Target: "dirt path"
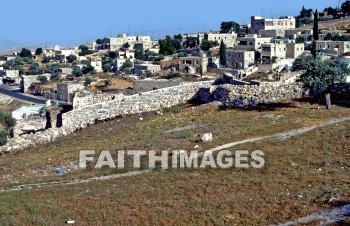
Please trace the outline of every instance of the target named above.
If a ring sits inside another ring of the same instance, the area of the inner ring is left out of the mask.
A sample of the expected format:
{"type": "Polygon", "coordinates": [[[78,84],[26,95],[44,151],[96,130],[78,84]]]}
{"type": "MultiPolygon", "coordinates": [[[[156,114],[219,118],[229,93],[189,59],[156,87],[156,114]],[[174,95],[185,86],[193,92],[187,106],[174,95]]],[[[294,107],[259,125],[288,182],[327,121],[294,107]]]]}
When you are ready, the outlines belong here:
{"type": "MultiPolygon", "coordinates": [[[[214,152],[228,149],[241,144],[259,141],[267,139],[280,139],[284,140],[289,138],[295,136],[314,130],[314,129],[336,124],[341,123],[346,121],[350,121],[350,117],[346,117],[340,118],[330,120],[324,123],[303,128],[282,133],[252,138],[223,145],[204,151],[207,152],[214,152]]],[[[40,183],[32,184],[25,184],[12,187],[13,188],[5,189],[0,188],[0,193],[5,192],[16,191],[26,189],[31,189],[35,188],[48,187],[56,185],[71,185],[96,181],[103,180],[108,180],[126,177],[139,175],[152,172],[156,172],[154,170],[148,169],[146,170],[139,170],[126,173],[122,174],[115,174],[106,176],[94,177],[86,179],[55,182],[40,183]]],[[[194,157],[197,158],[203,156],[204,152],[203,152],[194,157]]]]}

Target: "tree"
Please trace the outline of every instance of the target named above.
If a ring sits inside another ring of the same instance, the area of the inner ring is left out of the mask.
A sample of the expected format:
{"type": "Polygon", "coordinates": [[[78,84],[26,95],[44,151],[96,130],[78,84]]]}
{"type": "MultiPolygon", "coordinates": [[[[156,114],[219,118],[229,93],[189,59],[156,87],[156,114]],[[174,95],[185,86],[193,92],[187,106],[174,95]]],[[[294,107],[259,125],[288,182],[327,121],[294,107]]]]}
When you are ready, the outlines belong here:
{"type": "Polygon", "coordinates": [[[350,16],[350,0],[346,0],[343,4],[342,2],[341,9],[344,15],[350,16]]]}
{"type": "Polygon", "coordinates": [[[89,50],[88,46],[84,45],[80,45],[79,48],[81,51],[79,54],[80,56],[84,56],[89,55],[95,52],[91,50],[89,50]]]}
{"type": "Polygon", "coordinates": [[[223,33],[227,33],[231,31],[233,31],[238,34],[240,33],[240,25],[237,23],[233,21],[230,21],[226,22],[222,22],[220,28],[221,28],[221,32],[223,33]]]}
{"type": "Polygon", "coordinates": [[[318,19],[318,13],[317,8],[314,15],[314,19],[313,32],[313,38],[315,41],[319,40],[319,34],[318,19]]]}
{"type": "Polygon", "coordinates": [[[187,41],[183,44],[186,45],[183,47],[188,48],[193,48],[197,46],[198,44],[198,38],[196,37],[189,37],[185,40],[187,41]]]}
{"type": "Polygon", "coordinates": [[[174,54],[174,52],[175,54],[177,49],[176,49],[173,44],[174,44],[173,40],[170,36],[166,36],[166,39],[164,40],[159,40],[160,50],[159,52],[160,54],[165,56],[174,54]]]}
{"type": "Polygon", "coordinates": [[[100,45],[104,44],[104,39],[98,39],[97,38],[96,43],[100,45]]]}
{"type": "Polygon", "coordinates": [[[316,58],[317,53],[316,48],[316,42],[319,38],[318,20],[318,13],[317,8],[314,15],[313,35],[313,40],[311,48],[311,52],[314,58],[316,58]]]}
{"type": "Polygon", "coordinates": [[[220,46],[220,64],[225,68],[227,64],[227,57],[226,46],[224,42],[223,41],[222,39],[220,46]]]}
{"type": "Polygon", "coordinates": [[[128,42],[124,44],[123,47],[124,48],[128,49],[129,47],[130,49],[130,44],[128,42]]]}
{"type": "Polygon", "coordinates": [[[301,70],[305,71],[312,67],[311,66],[314,60],[313,56],[309,54],[303,54],[297,58],[294,62],[292,68],[293,71],[297,71],[301,70]]]}
{"type": "Polygon", "coordinates": [[[41,48],[37,48],[35,52],[35,55],[39,56],[40,55],[43,53],[43,49],[41,48]]]}
{"type": "Polygon", "coordinates": [[[39,80],[41,84],[45,84],[49,81],[48,80],[46,76],[38,76],[38,80],[39,80]]]}
{"type": "Polygon", "coordinates": [[[25,57],[30,58],[32,58],[32,54],[31,51],[25,48],[22,48],[21,52],[20,52],[19,56],[23,58],[25,57]]]}
{"type": "Polygon", "coordinates": [[[143,48],[141,49],[135,49],[135,58],[138,60],[144,60],[144,52],[143,48]]]}
{"type": "Polygon", "coordinates": [[[324,36],[324,40],[332,40],[333,37],[331,33],[327,33],[325,37],[324,36]]]}
{"type": "Polygon", "coordinates": [[[42,63],[49,63],[51,59],[51,58],[52,57],[48,56],[45,55],[42,60],[42,63]]]}
{"type": "Polygon", "coordinates": [[[82,76],[83,73],[82,72],[80,67],[76,66],[74,66],[72,71],[72,75],[76,77],[78,77],[82,76]]]}
{"type": "Polygon", "coordinates": [[[67,61],[67,62],[72,63],[77,60],[77,56],[73,55],[75,54],[70,54],[70,55],[66,57],[67,61]]]}
{"type": "Polygon", "coordinates": [[[206,51],[207,51],[212,48],[219,45],[217,41],[211,41],[203,40],[201,46],[202,49],[206,51]]]}
{"type": "Polygon", "coordinates": [[[0,130],[0,146],[6,145],[8,141],[9,132],[8,134],[8,132],[4,130],[0,130]]]}
{"type": "Polygon", "coordinates": [[[133,64],[130,59],[126,59],[126,60],[121,67],[120,71],[121,70],[123,72],[127,73],[127,74],[131,73],[131,69],[133,66],[133,64]]]}
{"type": "Polygon", "coordinates": [[[84,84],[87,86],[91,84],[94,80],[92,78],[86,77],[88,78],[85,78],[84,84]]]}
{"type": "Polygon", "coordinates": [[[295,41],[297,43],[304,43],[305,42],[305,38],[301,36],[298,36],[295,41]]]}
{"type": "MultiPolygon", "coordinates": [[[[346,77],[350,71],[347,64],[335,61],[335,62],[328,59],[324,60],[319,57],[317,57],[312,60],[310,67],[301,75],[300,80],[303,83],[304,87],[310,90],[312,94],[316,94],[317,95],[321,94],[325,94],[326,97],[327,109],[331,109],[331,90],[335,83],[345,84],[346,77]]],[[[305,65],[305,68],[309,66],[305,65]]]]}

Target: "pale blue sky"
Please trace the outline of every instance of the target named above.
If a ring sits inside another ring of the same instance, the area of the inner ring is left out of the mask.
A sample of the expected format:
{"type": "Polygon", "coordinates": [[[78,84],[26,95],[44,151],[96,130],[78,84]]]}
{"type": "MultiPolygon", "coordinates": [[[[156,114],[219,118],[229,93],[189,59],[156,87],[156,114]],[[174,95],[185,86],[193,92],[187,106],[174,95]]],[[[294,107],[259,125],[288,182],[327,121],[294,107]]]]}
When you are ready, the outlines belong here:
{"type": "Polygon", "coordinates": [[[321,10],[325,7],[339,5],[343,0],[246,0],[217,0],[213,1],[185,0],[170,1],[166,0],[131,0],[127,1],[113,0],[1,0],[0,6],[1,10],[0,17],[0,48],[19,45],[45,45],[46,43],[50,46],[57,44],[68,46],[95,40],[99,37],[112,36],[122,33],[153,35],[154,39],[162,38],[165,34],[170,34],[214,30],[218,30],[221,22],[231,20],[241,23],[249,23],[251,15],[263,15],[267,17],[273,17],[297,15],[303,5],[308,8],[317,8],[321,10]]]}

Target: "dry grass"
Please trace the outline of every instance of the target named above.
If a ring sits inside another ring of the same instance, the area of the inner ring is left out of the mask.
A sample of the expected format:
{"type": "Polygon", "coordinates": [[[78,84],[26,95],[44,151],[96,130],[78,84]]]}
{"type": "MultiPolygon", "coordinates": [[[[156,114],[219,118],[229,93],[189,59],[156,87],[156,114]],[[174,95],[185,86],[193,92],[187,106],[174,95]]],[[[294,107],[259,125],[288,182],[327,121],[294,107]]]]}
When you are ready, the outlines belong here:
{"type": "MultiPolygon", "coordinates": [[[[337,32],[346,33],[349,25],[350,24],[350,20],[349,18],[345,18],[345,19],[336,20],[326,21],[319,21],[319,29],[321,29],[323,33],[330,32],[337,32]]],[[[311,25],[313,24],[302,27],[303,28],[305,28],[312,29],[313,25],[311,25]]]]}
{"type": "MultiPolygon", "coordinates": [[[[350,122],[323,128],[284,141],[270,140],[242,145],[231,150],[263,150],[266,154],[266,167],[262,170],[213,169],[199,170],[177,170],[161,171],[139,176],[70,186],[60,186],[24,191],[3,193],[0,197],[0,224],[62,225],[69,217],[75,219],[79,225],[141,224],[174,225],[201,225],[205,224],[228,225],[263,225],[283,222],[306,215],[328,205],[327,201],[334,195],[349,197],[350,175],[350,122]],[[317,172],[320,167],[323,171],[317,172]]],[[[40,172],[50,166],[65,164],[77,160],[78,150],[87,149],[103,150],[140,149],[171,150],[180,148],[190,150],[195,146],[194,135],[198,133],[211,132],[215,135],[213,144],[200,144],[200,150],[251,137],[272,134],[323,122],[332,118],[349,116],[349,109],[344,107],[335,107],[332,111],[316,110],[321,105],[304,102],[291,101],[268,107],[261,107],[255,110],[238,110],[216,111],[212,109],[200,110],[196,108],[181,106],[170,109],[162,116],[156,116],[152,113],[142,115],[143,121],[138,121],[139,115],[92,126],[83,131],[79,131],[56,142],[0,158],[0,173],[2,186],[8,186],[17,182],[23,183],[27,182],[60,180],[89,177],[95,175],[106,175],[117,171],[108,169],[78,171],[58,176],[52,173],[45,177],[40,172]],[[203,125],[197,129],[173,133],[164,133],[168,130],[189,125],[203,125]],[[257,118],[267,114],[280,114],[288,116],[276,121],[265,118],[257,118]]]]}

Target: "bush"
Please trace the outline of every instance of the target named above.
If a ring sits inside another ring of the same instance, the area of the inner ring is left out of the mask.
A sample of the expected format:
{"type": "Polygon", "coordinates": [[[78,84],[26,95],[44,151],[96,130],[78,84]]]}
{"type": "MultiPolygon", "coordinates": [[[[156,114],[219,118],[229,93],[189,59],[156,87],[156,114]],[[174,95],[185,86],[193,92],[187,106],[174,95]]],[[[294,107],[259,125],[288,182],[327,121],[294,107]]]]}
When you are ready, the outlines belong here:
{"type": "Polygon", "coordinates": [[[7,143],[8,136],[8,132],[3,130],[0,130],[0,146],[6,145],[7,143]]]}
{"type": "Polygon", "coordinates": [[[11,116],[13,115],[0,111],[0,123],[5,126],[7,130],[11,129],[12,128],[16,125],[16,120],[11,116]]]}
{"type": "Polygon", "coordinates": [[[45,76],[38,76],[38,80],[43,84],[47,83],[48,81],[47,77],[45,76]]]}

